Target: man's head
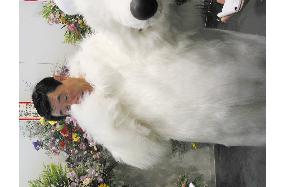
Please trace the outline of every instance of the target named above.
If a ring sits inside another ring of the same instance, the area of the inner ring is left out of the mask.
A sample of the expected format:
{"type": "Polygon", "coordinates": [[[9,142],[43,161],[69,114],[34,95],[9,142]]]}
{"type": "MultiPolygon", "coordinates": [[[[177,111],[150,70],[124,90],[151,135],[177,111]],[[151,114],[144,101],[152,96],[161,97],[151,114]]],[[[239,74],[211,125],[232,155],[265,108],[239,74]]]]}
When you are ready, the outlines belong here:
{"type": "Polygon", "coordinates": [[[47,77],[40,81],[36,86],[33,92],[32,97],[33,102],[36,109],[39,115],[44,117],[45,119],[52,120],[62,120],[68,115],[70,108],[72,104],[78,104],[85,91],[91,91],[92,87],[82,78],[65,78],[60,80],[59,78],[47,77]]]}

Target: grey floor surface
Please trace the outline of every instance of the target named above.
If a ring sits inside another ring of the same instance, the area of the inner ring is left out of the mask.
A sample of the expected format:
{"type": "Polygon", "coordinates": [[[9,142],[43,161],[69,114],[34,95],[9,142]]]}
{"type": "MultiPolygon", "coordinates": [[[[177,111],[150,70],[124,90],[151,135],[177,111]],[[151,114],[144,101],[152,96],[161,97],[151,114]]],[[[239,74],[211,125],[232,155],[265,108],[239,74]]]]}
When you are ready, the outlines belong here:
{"type": "MultiPolygon", "coordinates": [[[[216,187],[266,187],[266,147],[227,147],[216,145],[215,147],[216,187]]],[[[229,22],[225,24],[218,24],[217,27],[219,29],[224,29],[237,31],[245,33],[262,35],[265,36],[266,34],[266,0],[249,0],[247,4],[239,14],[235,14],[229,22]]]]}
{"type": "Polygon", "coordinates": [[[266,147],[230,147],[230,148],[218,145],[213,148],[215,148],[215,160],[216,166],[215,164],[216,172],[216,186],[221,187],[265,187],[266,183],[266,147]]]}
{"type": "Polygon", "coordinates": [[[190,143],[183,142],[179,142],[175,141],[173,144],[173,152],[167,158],[156,165],[151,169],[147,170],[143,170],[125,165],[120,164],[114,169],[114,173],[117,178],[121,179],[132,187],[175,187],[179,175],[187,174],[194,178],[200,175],[209,187],[215,187],[216,180],[215,173],[215,165],[214,146],[207,144],[198,144],[198,149],[193,149],[190,143]]]}
{"type": "MultiPolygon", "coordinates": [[[[221,145],[199,144],[196,150],[192,149],[191,143],[181,142],[175,142],[173,153],[149,170],[143,170],[122,164],[119,164],[114,170],[116,177],[121,180],[130,187],[175,187],[179,175],[186,174],[192,177],[202,176],[203,179],[208,187],[265,187],[266,183],[266,147],[226,147],[221,145]]],[[[123,185],[114,185],[118,187],[123,185]]]]}

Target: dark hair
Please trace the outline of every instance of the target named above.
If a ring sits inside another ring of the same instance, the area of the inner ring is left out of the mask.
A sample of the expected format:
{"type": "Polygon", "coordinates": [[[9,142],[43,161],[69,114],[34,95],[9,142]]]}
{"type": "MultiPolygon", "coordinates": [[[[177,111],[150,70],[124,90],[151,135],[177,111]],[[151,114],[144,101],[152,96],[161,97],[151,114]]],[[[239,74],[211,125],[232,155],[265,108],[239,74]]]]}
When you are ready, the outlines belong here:
{"type": "Polygon", "coordinates": [[[48,98],[47,94],[54,91],[58,86],[62,84],[60,81],[58,81],[52,77],[47,77],[38,82],[33,91],[32,95],[32,99],[34,106],[36,109],[39,115],[43,117],[48,120],[56,120],[54,121],[62,120],[66,118],[66,116],[52,116],[51,112],[52,112],[51,106],[48,98]]]}

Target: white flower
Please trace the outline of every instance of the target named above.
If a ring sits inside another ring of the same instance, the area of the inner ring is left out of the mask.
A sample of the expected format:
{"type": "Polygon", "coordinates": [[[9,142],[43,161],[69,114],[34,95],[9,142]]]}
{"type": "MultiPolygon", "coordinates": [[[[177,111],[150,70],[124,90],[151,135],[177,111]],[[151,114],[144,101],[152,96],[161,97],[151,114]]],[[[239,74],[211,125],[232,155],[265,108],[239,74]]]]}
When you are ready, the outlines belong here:
{"type": "Polygon", "coordinates": [[[83,182],[84,187],[85,186],[89,185],[92,181],[92,179],[90,178],[85,178],[83,182]]]}

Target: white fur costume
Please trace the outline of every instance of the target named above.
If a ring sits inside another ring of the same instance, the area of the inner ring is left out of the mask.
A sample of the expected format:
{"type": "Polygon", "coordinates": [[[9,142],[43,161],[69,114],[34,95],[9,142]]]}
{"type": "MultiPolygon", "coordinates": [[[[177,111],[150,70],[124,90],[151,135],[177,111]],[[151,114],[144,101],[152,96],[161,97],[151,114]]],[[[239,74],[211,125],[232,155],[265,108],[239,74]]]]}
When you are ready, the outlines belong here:
{"type": "Polygon", "coordinates": [[[80,13],[84,15],[90,25],[96,27],[96,34],[85,40],[81,45],[81,49],[70,61],[70,75],[76,77],[82,76],[95,87],[95,91],[83,99],[82,103],[71,107],[72,114],[78,121],[80,125],[93,135],[94,139],[108,148],[116,159],[140,168],[148,168],[161,159],[169,150],[168,140],[172,139],[184,141],[218,143],[226,145],[265,145],[265,37],[241,34],[234,32],[211,30],[198,30],[202,22],[193,4],[199,0],[192,0],[177,9],[168,1],[158,1],[163,5],[159,13],[153,18],[144,22],[136,21],[129,16],[122,6],[130,0],[114,1],[109,0],[101,1],[73,0],[80,13]],[[142,32],[129,28],[143,28],[142,32]]]}
{"type": "Polygon", "coordinates": [[[86,40],[82,45],[82,49],[70,62],[71,76],[84,76],[86,80],[94,85],[96,91],[84,99],[80,105],[76,105],[71,108],[72,114],[79,122],[85,128],[91,133],[96,140],[110,150],[114,157],[136,167],[147,168],[160,159],[167,151],[168,147],[167,142],[170,138],[185,141],[218,143],[226,145],[265,145],[265,82],[264,39],[250,35],[243,35],[212,30],[210,38],[217,37],[209,42],[201,37],[209,35],[205,33],[198,33],[193,37],[180,42],[180,46],[173,46],[166,43],[160,48],[145,56],[140,52],[129,54],[121,46],[103,34],[97,34],[86,40]],[[228,54],[223,51],[234,51],[228,54]]]}

